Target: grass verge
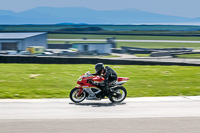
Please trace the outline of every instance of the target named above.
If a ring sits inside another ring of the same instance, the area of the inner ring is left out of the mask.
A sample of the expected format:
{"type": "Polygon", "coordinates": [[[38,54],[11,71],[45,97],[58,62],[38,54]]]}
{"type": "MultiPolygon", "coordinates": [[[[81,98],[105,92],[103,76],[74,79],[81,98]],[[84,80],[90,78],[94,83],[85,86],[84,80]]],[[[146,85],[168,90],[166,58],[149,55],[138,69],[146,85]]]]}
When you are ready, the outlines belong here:
{"type": "Polygon", "coordinates": [[[184,54],[182,55],[175,55],[179,58],[187,58],[196,59],[200,59],[200,54],[184,54]]]}
{"type": "Polygon", "coordinates": [[[150,54],[134,54],[135,56],[140,57],[150,57],[150,54]]]}
{"type": "Polygon", "coordinates": [[[196,43],[173,43],[157,42],[118,42],[117,45],[117,47],[125,46],[130,47],[134,47],[149,48],[178,48],[182,47],[189,48],[200,49],[200,44],[196,43]]]}
{"type": "MultiPolygon", "coordinates": [[[[15,99],[26,98],[64,98],[69,97],[70,90],[75,86],[76,86],[76,82],[79,77],[80,76],[87,71],[94,72],[94,65],[73,65],[41,64],[0,64],[0,98],[11,98],[15,99]]],[[[125,77],[129,77],[130,79],[124,86],[128,92],[128,97],[160,96],[191,96],[200,95],[200,67],[186,66],[151,66],[129,65],[110,65],[118,74],[118,76],[125,77]]]]}

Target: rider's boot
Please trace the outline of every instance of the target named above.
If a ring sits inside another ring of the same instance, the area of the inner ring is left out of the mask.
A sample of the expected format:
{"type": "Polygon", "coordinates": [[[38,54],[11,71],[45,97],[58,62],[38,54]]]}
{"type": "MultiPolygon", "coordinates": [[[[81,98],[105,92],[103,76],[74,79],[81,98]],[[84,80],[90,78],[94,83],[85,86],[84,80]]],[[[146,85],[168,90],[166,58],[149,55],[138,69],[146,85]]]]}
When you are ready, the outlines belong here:
{"type": "Polygon", "coordinates": [[[107,97],[109,98],[111,96],[111,92],[109,86],[105,86],[105,90],[104,90],[107,97]]]}

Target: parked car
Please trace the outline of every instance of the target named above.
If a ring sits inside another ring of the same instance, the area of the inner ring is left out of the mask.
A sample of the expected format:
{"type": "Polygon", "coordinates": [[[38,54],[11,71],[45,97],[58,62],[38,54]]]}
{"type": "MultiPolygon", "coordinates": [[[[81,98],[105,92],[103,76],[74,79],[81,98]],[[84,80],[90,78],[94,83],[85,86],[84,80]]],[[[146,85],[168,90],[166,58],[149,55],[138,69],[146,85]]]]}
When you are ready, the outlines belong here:
{"type": "Polygon", "coordinates": [[[7,51],[7,54],[10,55],[17,55],[17,51],[7,51]]]}
{"type": "Polygon", "coordinates": [[[54,56],[54,53],[50,52],[44,52],[40,54],[37,54],[37,56],[54,56]]]}
{"type": "Polygon", "coordinates": [[[27,51],[28,51],[32,54],[40,54],[44,52],[45,50],[45,48],[41,46],[29,46],[28,48],[27,46],[27,51]]]}
{"type": "Polygon", "coordinates": [[[60,56],[74,56],[78,54],[78,52],[71,50],[63,50],[65,51],[59,51],[61,52],[56,55],[60,56]]]}
{"type": "Polygon", "coordinates": [[[27,51],[20,51],[20,52],[16,54],[18,55],[31,55],[31,53],[27,51]]]}
{"type": "Polygon", "coordinates": [[[7,55],[9,53],[6,51],[0,51],[0,55],[7,55]]]}

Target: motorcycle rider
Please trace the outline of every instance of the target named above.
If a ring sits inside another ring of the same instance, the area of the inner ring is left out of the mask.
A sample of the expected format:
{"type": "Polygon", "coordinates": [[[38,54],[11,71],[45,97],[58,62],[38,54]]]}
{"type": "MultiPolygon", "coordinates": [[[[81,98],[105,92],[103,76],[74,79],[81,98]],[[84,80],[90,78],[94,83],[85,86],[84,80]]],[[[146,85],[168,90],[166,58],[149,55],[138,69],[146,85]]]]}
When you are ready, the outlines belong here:
{"type": "Polygon", "coordinates": [[[105,88],[105,90],[109,95],[109,85],[110,85],[115,82],[116,82],[117,78],[117,74],[113,69],[108,66],[104,67],[104,64],[102,63],[98,63],[95,65],[95,69],[96,73],[92,75],[97,75],[101,76],[105,78],[104,84],[105,88]]]}

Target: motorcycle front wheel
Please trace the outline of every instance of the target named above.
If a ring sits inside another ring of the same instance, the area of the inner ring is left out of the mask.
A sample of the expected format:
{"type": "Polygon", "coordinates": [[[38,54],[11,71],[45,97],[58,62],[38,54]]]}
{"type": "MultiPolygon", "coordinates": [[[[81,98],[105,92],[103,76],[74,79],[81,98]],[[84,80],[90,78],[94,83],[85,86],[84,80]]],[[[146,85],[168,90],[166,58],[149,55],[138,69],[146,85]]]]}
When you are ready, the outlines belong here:
{"type": "Polygon", "coordinates": [[[79,88],[75,88],[71,90],[70,94],[70,98],[73,102],[78,103],[82,102],[86,97],[86,93],[84,90],[80,96],[78,96],[78,94],[80,90],[79,88]]]}
{"type": "Polygon", "coordinates": [[[109,98],[109,100],[113,103],[119,103],[123,101],[126,97],[127,96],[127,92],[125,88],[123,86],[119,86],[115,88],[114,87],[111,95],[109,98]]]}

